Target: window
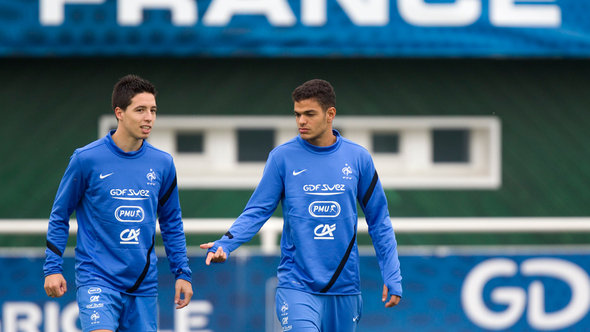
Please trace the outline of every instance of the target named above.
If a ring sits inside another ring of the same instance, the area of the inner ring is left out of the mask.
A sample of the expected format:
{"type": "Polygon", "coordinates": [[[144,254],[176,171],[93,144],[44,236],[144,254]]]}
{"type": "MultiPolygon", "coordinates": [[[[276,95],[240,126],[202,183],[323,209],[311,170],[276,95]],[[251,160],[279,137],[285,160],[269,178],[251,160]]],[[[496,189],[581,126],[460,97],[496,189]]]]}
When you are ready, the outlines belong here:
{"type": "Polygon", "coordinates": [[[470,158],[469,154],[470,138],[469,130],[465,129],[432,129],[433,163],[468,163],[470,158]]]}
{"type": "Polygon", "coordinates": [[[390,153],[395,154],[399,153],[399,135],[396,133],[384,133],[378,132],[372,134],[373,150],[376,153],[390,153]]]}
{"type": "MultiPolygon", "coordinates": [[[[497,189],[501,184],[501,123],[497,117],[483,116],[416,116],[339,116],[337,126],[344,137],[364,147],[371,153],[383,187],[398,189],[446,189],[469,188],[497,189]]],[[[170,152],[174,158],[179,180],[179,188],[254,188],[258,183],[269,153],[273,148],[294,138],[298,134],[292,116],[201,116],[161,115],[150,137],[150,143],[162,150],[170,152]]],[[[116,118],[109,114],[101,117],[99,125],[99,137],[103,136],[108,129],[117,125],[116,118]]]]}
{"type": "Polygon", "coordinates": [[[204,150],[203,145],[204,138],[202,133],[183,133],[181,132],[176,134],[176,141],[177,151],[180,153],[203,153],[204,150]]]}
{"type": "Polygon", "coordinates": [[[274,130],[268,129],[238,129],[238,162],[265,162],[269,153],[274,147],[274,130]]]}

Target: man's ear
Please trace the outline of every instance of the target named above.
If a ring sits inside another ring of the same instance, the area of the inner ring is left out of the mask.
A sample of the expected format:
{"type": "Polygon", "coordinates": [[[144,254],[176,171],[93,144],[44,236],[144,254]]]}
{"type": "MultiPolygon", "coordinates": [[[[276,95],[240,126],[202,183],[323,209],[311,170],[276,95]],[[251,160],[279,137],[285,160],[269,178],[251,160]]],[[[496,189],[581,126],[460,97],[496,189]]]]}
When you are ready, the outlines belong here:
{"type": "Polygon", "coordinates": [[[330,123],[334,120],[336,113],[336,108],[334,107],[329,107],[326,111],[328,122],[330,122],[330,123]]]}
{"type": "Polygon", "coordinates": [[[122,113],[125,111],[119,107],[116,107],[114,110],[115,115],[117,119],[117,120],[121,120],[122,116],[122,113]]]}

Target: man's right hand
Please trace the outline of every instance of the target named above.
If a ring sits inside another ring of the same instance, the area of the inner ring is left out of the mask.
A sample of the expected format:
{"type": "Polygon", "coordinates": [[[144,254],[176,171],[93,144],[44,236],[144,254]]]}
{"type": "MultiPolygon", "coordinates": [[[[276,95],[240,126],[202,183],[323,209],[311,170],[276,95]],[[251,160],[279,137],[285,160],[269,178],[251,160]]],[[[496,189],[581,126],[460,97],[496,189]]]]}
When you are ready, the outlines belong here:
{"type": "MultiPolygon", "coordinates": [[[[221,246],[215,251],[217,252],[208,252],[206,259],[206,265],[210,265],[211,262],[216,263],[220,263],[224,262],[227,258],[227,255],[223,250],[221,246]]],[[[214,242],[208,242],[210,243],[205,243],[200,245],[201,250],[202,249],[209,249],[214,246],[214,242]]]]}
{"type": "Polygon", "coordinates": [[[64,295],[67,290],[67,285],[65,280],[62,274],[52,274],[45,277],[45,281],[44,288],[46,292],[49,297],[60,297],[64,295]]]}

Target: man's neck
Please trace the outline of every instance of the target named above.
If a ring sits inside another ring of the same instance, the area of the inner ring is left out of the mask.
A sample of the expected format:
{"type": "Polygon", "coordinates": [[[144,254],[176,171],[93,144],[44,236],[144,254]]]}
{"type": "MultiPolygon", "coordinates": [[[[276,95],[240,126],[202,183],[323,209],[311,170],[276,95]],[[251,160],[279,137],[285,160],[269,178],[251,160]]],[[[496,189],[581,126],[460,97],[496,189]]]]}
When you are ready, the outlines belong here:
{"type": "Polygon", "coordinates": [[[119,148],[125,152],[131,152],[136,151],[140,149],[143,143],[143,139],[137,139],[128,135],[124,134],[122,130],[118,129],[113,133],[112,138],[114,142],[119,148]]]}
{"type": "Polygon", "coordinates": [[[337,138],[333,133],[331,129],[330,131],[323,135],[313,140],[307,140],[307,142],[313,145],[320,147],[324,147],[333,145],[337,140],[337,138]]]}

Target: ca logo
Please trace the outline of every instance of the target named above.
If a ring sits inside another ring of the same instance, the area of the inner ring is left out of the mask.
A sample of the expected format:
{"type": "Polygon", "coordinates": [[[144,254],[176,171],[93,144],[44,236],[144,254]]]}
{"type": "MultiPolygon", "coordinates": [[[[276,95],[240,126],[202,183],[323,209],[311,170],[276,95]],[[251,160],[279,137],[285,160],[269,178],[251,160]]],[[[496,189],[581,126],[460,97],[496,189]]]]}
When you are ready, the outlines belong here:
{"type": "Polygon", "coordinates": [[[140,234],[140,229],[125,229],[120,233],[121,244],[139,244],[139,242],[138,238],[140,234]]]}
{"type": "Polygon", "coordinates": [[[571,298],[569,304],[560,310],[548,313],[545,310],[544,285],[540,280],[534,281],[529,285],[528,292],[521,288],[515,287],[499,287],[491,291],[490,298],[494,302],[508,307],[502,312],[490,310],[486,305],[483,298],[484,288],[488,282],[494,278],[515,276],[518,271],[518,266],[513,260],[502,258],[495,258],[484,261],[471,270],[464,281],[461,294],[462,307],[468,318],[477,325],[486,329],[498,330],[509,328],[519,320],[527,306],[527,320],[531,327],[540,330],[550,330],[566,328],[576,323],[586,315],[590,307],[590,280],[587,273],[577,265],[571,262],[560,259],[548,258],[532,258],[520,263],[520,273],[525,276],[548,277],[558,279],[566,283],[571,290],[571,298]]]}
{"type": "Polygon", "coordinates": [[[316,226],[314,230],[315,235],[314,239],[326,239],[333,240],[334,238],[333,232],[336,230],[336,224],[329,225],[327,224],[321,224],[317,226],[316,226]]]}

